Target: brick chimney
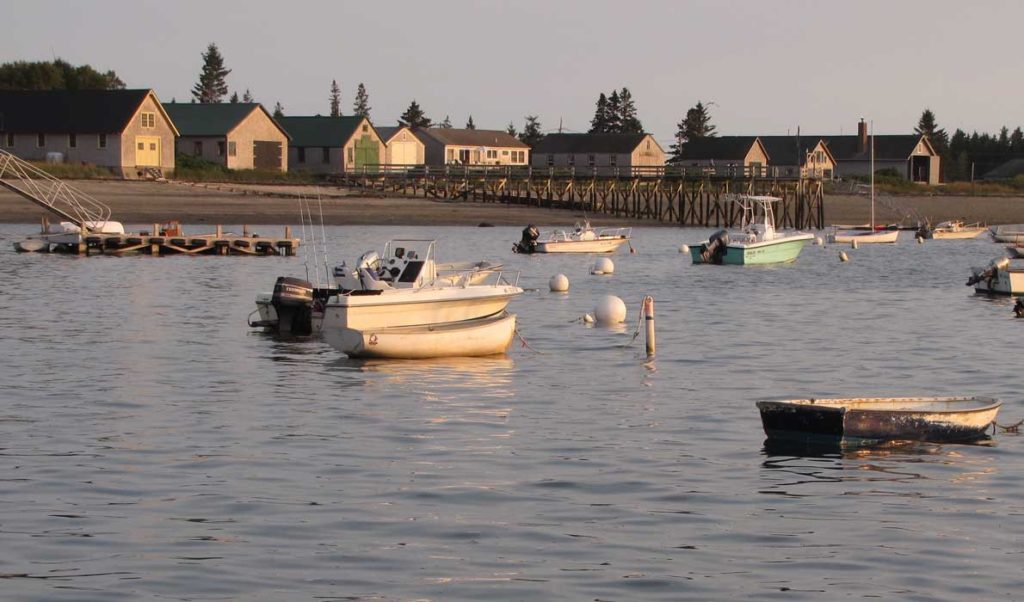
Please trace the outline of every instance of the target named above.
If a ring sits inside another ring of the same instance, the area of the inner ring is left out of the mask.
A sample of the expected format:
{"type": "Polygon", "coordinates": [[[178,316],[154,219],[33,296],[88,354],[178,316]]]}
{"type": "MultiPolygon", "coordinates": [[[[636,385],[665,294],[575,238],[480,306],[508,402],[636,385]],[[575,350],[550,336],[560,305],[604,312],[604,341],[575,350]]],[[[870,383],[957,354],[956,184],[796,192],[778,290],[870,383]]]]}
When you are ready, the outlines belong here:
{"type": "Polygon", "coordinates": [[[867,124],[862,118],[858,124],[858,153],[865,153],[868,149],[868,128],[867,124]]]}

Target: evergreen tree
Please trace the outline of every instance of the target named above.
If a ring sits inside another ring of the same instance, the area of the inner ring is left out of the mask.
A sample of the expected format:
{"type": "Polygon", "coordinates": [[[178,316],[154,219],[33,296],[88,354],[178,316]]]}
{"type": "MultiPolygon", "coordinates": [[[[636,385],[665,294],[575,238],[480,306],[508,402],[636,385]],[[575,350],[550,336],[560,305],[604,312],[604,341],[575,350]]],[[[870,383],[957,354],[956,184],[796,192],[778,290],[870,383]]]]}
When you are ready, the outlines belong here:
{"type": "Polygon", "coordinates": [[[601,92],[597,101],[595,113],[591,123],[591,127],[588,133],[607,133],[609,117],[608,112],[608,100],[605,94],[601,92]]]}
{"type": "Polygon", "coordinates": [[[470,115],[465,126],[465,129],[474,130],[476,129],[475,123],[474,123],[472,115],[470,115]]]}
{"type": "Polygon", "coordinates": [[[220,103],[229,90],[225,79],[231,70],[224,68],[224,61],[215,43],[210,43],[206,52],[201,54],[204,62],[198,83],[193,87],[192,94],[196,101],[200,103],[220,103]]]}
{"type": "Polygon", "coordinates": [[[636,108],[630,92],[627,87],[623,87],[619,93],[619,108],[617,133],[621,133],[636,134],[643,133],[643,128],[642,124],[638,118],[636,108]]]}
{"type": "Polygon", "coordinates": [[[1019,155],[1024,154],[1024,133],[1019,126],[1015,128],[1010,136],[1010,152],[1014,155],[1019,155]]]}
{"type": "Polygon", "coordinates": [[[369,99],[367,91],[363,83],[359,83],[353,107],[353,113],[358,116],[369,118],[371,109],[369,105],[369,99]]]}
{"type": "Polygon", "coordinates": [[[440,128],[447,129],[451,129],[453,126],[448,115],[446,115],[444,120],[439,126],[440,128]]]}
{"type": "Polygon", "coordinates": [[[236,92],[232,93],[231,97],[230,98],[230,103],[235,104],[239,103],[239,97],[236,90],[236,92]]]}
{"type": "Polygon", "coordinates": [[[681,146],[690,140],[695,139],[716,136],[716,127],[711,122],[709,108],[699,101],[696,105],[688,110],[684,119],[678,125],[679,131],[677,137],[681,146]]]}
{"type": "Polygon", "coordinates": [[[278,118],[285,116],[284,111],[284,107],[278,100],[275,104],[273,111],[273,117],[278,118]]]}
{"type": "Polygon", "coordinates": [[[518,133],[516,127],[515,127],[513,122],[510,121],[507,127],[506,131],[510,136],[517,137],[518,133]]]}
{"type": "MultiPolygon", "coordinates": [[[[926,136],[939,156],[940,160],[941,169],[944,173],[950,162],[951,156],[949,150],[949,139],[947,134],[944,129],[939,128],[934,114],[930,109],[926,108],[922,113],[915,131],[916,134],[926,136]]],[[[940,173],[940,178],[944,175],[940,173]]],[[[948,175],[946,177],[942,179],[948,179],[948,175]]]]}
{"type": "Polygon", "coordinates": [[[253,103],[255,102],[253,97],[249,89],[246,89],[242,97],[242,102],[247,103],[253,103]]]}
{"type": "Polygon", "coordinates": [[[414,99],[408,108],[399,118],[399,124],[413,128],[429,128],[432,122],[425,114],[414,99]]]}
{"type": "Polygon", "coordinates": [[[622,105],[620,96],[618,90],[613,90],[607,101],[607,114],[605,133],[617,133],[621,131],[621,123],[622,105]]]}
{"type": "Polygon", "coordinates": [[[51,62],[37,62],[17,61],[0,64],[0,89],[7,90],[89,90],[124,89],[126,84],[112,71],[102,73],[87,64],[76,67],[61,59],[56,59],[51,62]]]}
{"type": "Polygon", "coordinates": [[[329,97],[330,105],[330,116],[336,117],[341,115],[340,107],[341,99],[341,92],[336,80],[332,80],[329,97]]]}
{"type": "Polygon", "coordinates": [[[541,130],[541,125],[537,116],[533,115],[529,115],[525,117],[525,123],[523,131],[519,136],[519,140],[531,148],[537,144],[544,136],[541,130]]]}

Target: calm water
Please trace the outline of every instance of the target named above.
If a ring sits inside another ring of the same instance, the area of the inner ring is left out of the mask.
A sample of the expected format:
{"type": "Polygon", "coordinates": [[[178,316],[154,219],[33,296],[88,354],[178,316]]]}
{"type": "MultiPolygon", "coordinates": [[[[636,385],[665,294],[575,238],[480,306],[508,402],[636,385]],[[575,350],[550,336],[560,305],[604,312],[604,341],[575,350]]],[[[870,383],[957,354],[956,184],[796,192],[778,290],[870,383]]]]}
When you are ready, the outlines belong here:
{"type": "Polygon", "coordinates": [[[399,236],[439,238],[441,259],[494,258],[521,270],[528,293],[512,304],[531,349],[516,346],[505,359],[356,363],[316,340],[280,340],[250,331],[245,322],[257,292],[270,289],[277,275],[305,275],[302,258],[76,257],[14,254],[10,243],[34,227],[1,225],[0,247],[0,598],[7,600],[524,600],[893,599],[908,600],[1021,599],[1024,585],[1024,439],[1000,433],[987,445],[925,445],[810,456],[765,449],[755,399],[790,396],[985,394],[1004,399],[1001,424],[1024,418],[1019,351],[1024,320],[1013,319],[1010,301],[975,297],[964,284],[971,265],[982,265],[1002,250],[985,239],[860,248],[842,265],[836,247],[807,247],[796,264],[773,268],[693,267],[677,246],[703,238],[707,231],[635,229],[635,255],[619,251],[614,277],[588,276],[593,257],[511,255],[519,228],[327,228],[332,264],[399,236]],[[616,331],[586,327],[578,319],[608,292],[625,298],[631,325],[616,331]],[[644,294],[657,299],[658,357],[645,366],[641,340],[626,348],[644,294]],[[567,296],[547,292],[547,278],[562,271],[572,280],[567,296]]]}

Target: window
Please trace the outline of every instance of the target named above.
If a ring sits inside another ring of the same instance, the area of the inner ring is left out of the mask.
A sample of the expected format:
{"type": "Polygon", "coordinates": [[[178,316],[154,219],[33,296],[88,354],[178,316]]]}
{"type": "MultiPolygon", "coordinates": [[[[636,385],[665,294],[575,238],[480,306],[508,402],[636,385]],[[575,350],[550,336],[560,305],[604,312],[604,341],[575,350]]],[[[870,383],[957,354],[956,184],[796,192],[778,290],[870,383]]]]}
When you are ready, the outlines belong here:
{"type": "Polygon", "coordinates": [[[218,156],[223,158],[226,154],[226,141],[217,141],[218,152],[218,156]]]}
{"type": "Polygon", "coordinates": [[[449,148],[448,150],[447,148],[447,155],[446,162],[449,163],[454,163],[455,161],[455,153],[454,149],[449,148]]]}
{"type": "Polygon", "coordinates": [[[77,135],[73,133],[68,135],[68,147],[71,148],[76,148],[77,146],[77,135]]]}
{"type": "Polygon", "coordinates": [[[203,145],[202,141],[194,141],[193,146],[193,154],[200,157],[203,153],[203,145]]]}
{"type": "Polygon", "coordinates": [[[150,143],[150,151],[155,151],[157,150],[157,146],[156,143],[150,143]]]}
{"type": "Polygon", "coordinates": [[[651,148],[651,142],[649,139],[646,143],[646,150],[650,150],[651,148]]]}
{"type": "Polygon", "coordinates": [[[237,146],[235,141],[228,141],[228,156],[233,157],[237,156],[237,146]]]}
{"type": "Polygon", "coordinates": [[[507,156],[509,155],[509,151],[507,150],[503,150],[502,153],[503,156],[507,156]]]}
{"type": "Polygon", "coordinates": [[[497,159],[498,157],[498,151],[496,150],[492,150],[488,149],[487,151],[486,149],[486,158],[489,159],[497,159]]]}
{"type": "Polygon", "coordinates": [[[46,141],[45,134],[38,134],[37,137],[37,146],[40,147],[44,147],[46,143],[46,141]]]}
{"type": "Polygon", "coordinates": [[[137,150],[142,151],[146,150],[145,149],[145,143],[143,142],[138,142],[137,145],[137,150]]]}
{"type": "Polygon", "coordinates": [[[9,132],[6,136],[6,144],[8,148],[13,148],[15,145],[15,138],[14,134],[10,133],[9,132]]]}
{"type": "Polygon", "coordinates": [[[149,112],[141,112],[140,115],[140,123],[141,127],[146,128],[155,128],[155,113],[149,112]]]}
{"type": "Polygon", "coordinates": [[[609,165],[615,167],[613,166],[617,166],[617,155],[615,154],[610,154],[609,157],[609,165]]]}
{"type": "Polygon", "coordinates": [[[369,127],[368,125],[364,123],[362,126],[362,132],[367,133],[369,129],[369,127]]]}
{"type": "Polygon", "coordinates": [[[102,149],[107,147],[107,135],[105,134],[99,134],[98,137],[98,148],[102,149]]]}
{"type": "Polygon", "coordinates": [[[305,147],[297,147],[297,161],[300,163],[305,163],[306,159],[305,147]]]}
{"type": "Polygon", "coordinates": [[[549,167],[554,166],[554,155],[552,154],[548,154],[547,157],[547,164],[549,167]]]}
{"type": "Polygon", "coordinates": [[[322,163],[326,164],[330,164],[330,151],[329,147],[322,147],[322,163]]]}
{"type": "Polygon", "coordinates": [[[350,146],[347,150],[347,155],[349,164],[350,163],[354,163],[354,148],[350,146]]]}
{"type": "Polygon", "coordinates": [[[594,154],[589,154],[588,157],[588,164],[590,167],[594,167],[596,163],[596,159],[594,154]]]}
{"type": "Polygon", "coordinates": [[[573,154],[569,154],[568,157],[568,165],[571,166],[575,166],[575,155],[573,154]]]}

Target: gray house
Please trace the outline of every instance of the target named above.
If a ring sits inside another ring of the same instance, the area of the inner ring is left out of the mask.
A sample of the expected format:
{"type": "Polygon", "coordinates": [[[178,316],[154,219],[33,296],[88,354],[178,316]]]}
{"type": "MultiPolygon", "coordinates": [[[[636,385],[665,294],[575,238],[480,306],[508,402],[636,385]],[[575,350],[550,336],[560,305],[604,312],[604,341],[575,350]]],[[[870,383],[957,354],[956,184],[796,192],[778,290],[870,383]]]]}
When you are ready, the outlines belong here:
{"type": "Polygon", "coordinates": [[[379,134],[367,118],[359,116],[300,116],[279,118],[278,121],[290,135],[289,162],[293,170],[315,173],[341,173],[369,169],[376,170],[385,157],[385,146],[379,134]]]}
{"type": "Polygon", "coordinates": [[[650,134],[567,134],[549,134],[539,141],[532,151],[533,155],[532,163],[533,167],[572,167],[600,169],[605,168],[660,168],[665,165],[666,157],[665,152],[650,134]]]}
{"type": "Polygon", "coordinates": [[[261,169],[279,171],[288,171],[287,157],[288,135],[259,103],[164,103],[164,108],[174,121],[180,133],[177,143],[177,152],[220,164],[229,169],[261,169]]]}
{"type": "Polygon", "coordinates": [[[175,169],[174,143],[178,130],[151,89],[129,90],[27,91],[0,91],[0,146],[20,158],[31,161],[77,162],[104,167],[125,178],[168,175],[175,169]]]}

